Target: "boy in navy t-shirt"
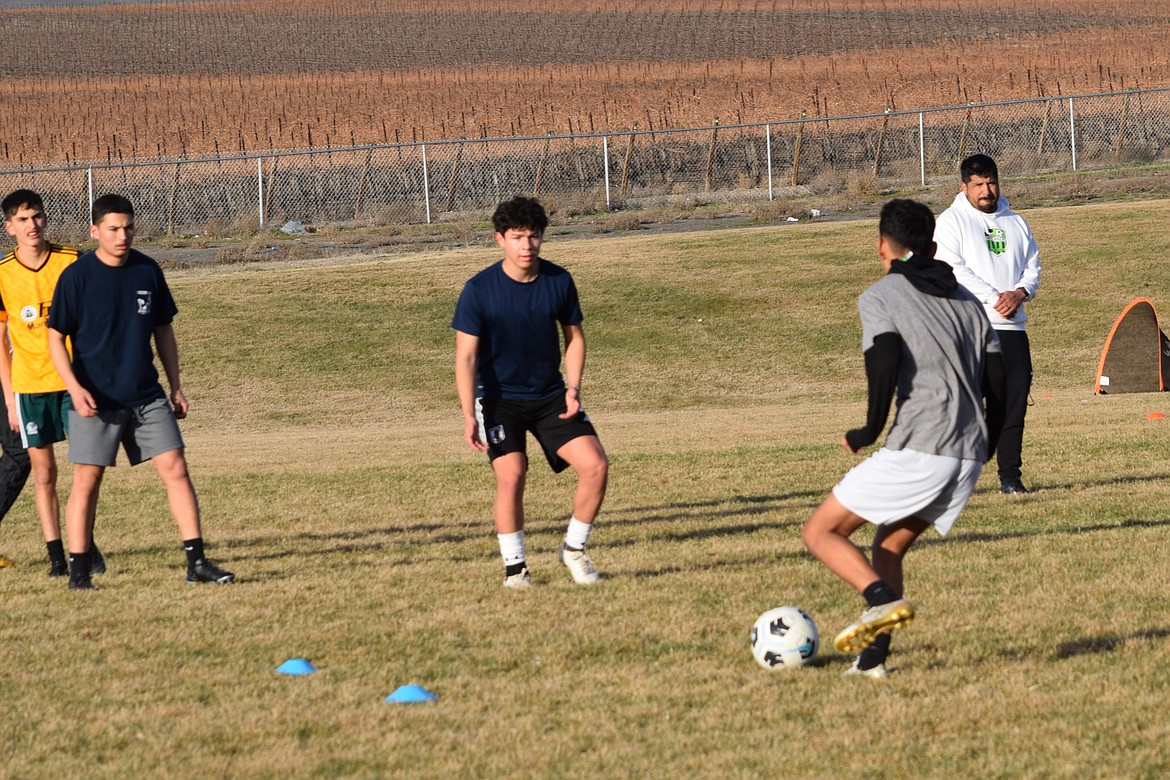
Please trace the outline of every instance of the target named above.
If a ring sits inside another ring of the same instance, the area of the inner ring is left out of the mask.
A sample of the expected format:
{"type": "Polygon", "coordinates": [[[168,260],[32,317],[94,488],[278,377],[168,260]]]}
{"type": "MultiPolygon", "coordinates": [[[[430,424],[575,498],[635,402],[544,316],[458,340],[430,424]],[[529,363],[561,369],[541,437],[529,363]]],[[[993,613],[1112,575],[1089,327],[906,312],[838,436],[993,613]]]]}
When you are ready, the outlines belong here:
{"type": "Polygon", "coordinates": [[[600,577],[584,549],[607,488],[608,460],[591,422],[581,406],[580,391],[586,353],[581,311],[573,279],[566,270],[538,256],[548,219],[542,205],[533,198],[517,197],[498,206],[493,216],[494,237],[505,257],[474,276],[464,286],[451,325],[456,331],[456,383],[464,418],[465,439],[471,448],[487,453],[497,480],[493,516],[505,569],[505,587],[526,588],[532,584],[526,564],[523,499],[527,469],[526,434],[532,432],[555,473],[571,467],[578,477],[572,516],[558,555],[578,584],[593,585],[600,577]],[[565,375],[560,373],[563,334],[565,375]]]}
{"type": "Polygon", "coordinates": [[[188,561],[188,582],[232,583],[234,576],[205,559],[198,500],[187,470],[183,441],[176,421],[185,417],[189,408],[180,384],[178,349],[171,322],[178,311],[161,270],[155,261],[131,247],[134,235],[134,215],[131,203],[120,195],[104,195],[93,203],[90,233],[99,245],[63,271],[55,290],[49,316],[49,345],[53,363],[68,389],[73,408],[69,412],[69,458],[74,465],[73,484],[66,511],[70,556],[70,589],[91,589],[89,533],[105,468],[114,465],[120,445],[133,466],[152,458],[167,490],[170,507],[180,531],[188,561]],[[169,401],[153,363],[152,340],[170,387],[169,401]],[[72,355],[65,343],[71,341],[72,355]]]}

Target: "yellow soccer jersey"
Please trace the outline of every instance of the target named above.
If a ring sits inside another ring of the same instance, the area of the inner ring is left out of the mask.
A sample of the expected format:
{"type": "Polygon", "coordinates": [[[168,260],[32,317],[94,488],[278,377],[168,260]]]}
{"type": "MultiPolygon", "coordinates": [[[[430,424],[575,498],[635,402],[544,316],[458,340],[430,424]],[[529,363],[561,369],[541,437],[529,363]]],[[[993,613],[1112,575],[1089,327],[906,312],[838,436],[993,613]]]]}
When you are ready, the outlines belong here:
{"type": "Polygon", "coordinates": [[[66,389],[63,381],[52,364],[48,346],[47,321],[55,286],[63,270],[78,258],[79,250],[50,243],[50,254],[40,268],[35,270],[26,267],[17,259],[15,249],[0,259],[0,319],[6,322],[13,353],[12,379],[14,392],[25,394],[61,391],[66,389]]]}

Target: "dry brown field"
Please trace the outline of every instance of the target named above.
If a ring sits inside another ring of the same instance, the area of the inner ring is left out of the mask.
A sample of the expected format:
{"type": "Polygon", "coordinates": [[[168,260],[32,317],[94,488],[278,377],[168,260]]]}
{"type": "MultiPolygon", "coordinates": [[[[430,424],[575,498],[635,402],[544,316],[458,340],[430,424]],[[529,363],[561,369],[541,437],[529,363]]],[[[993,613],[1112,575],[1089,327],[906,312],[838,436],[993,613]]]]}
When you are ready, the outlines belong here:
{"type": "Polygon", "coordinates": [[[1109,4],[1085,0],[990,0],[981,4],[951,0],[669,0],[551,0],[536,14],[518,0],[445,0],[397,4],[393,11],[372,0],[339,0],[323,5],[302,0],[270,0],[72,5],[59,0],[55,7],[0,10],[0,32],[7,44],[0,71],[0,167],[452,138],[659,129],[856,113],[1167,85],[1170,81],[1170,0],[1109,4]]]}

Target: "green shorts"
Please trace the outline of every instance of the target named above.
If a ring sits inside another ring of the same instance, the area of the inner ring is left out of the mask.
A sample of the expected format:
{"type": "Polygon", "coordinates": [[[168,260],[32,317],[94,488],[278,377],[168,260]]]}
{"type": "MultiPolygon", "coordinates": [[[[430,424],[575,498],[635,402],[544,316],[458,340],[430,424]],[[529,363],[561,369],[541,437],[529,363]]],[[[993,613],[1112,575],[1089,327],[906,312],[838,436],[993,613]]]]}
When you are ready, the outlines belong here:
{"type": "Polygon", "coordinates": [[[48,446],[66,439],[68,431],[68,413],[72,408],[69,393],[64,391],[42,393],[16,394],[18,418],[20,423],[22,442],[25,448],[48,446]]]}

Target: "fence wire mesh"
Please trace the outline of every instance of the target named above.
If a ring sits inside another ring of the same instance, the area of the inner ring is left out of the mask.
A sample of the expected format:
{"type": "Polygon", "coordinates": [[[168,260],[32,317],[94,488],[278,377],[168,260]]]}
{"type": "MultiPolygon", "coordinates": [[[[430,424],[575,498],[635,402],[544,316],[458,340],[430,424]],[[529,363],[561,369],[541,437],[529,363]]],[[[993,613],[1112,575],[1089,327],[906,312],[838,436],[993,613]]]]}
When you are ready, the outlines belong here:
{"type": "Polygon", "coordinates": [[[1,170],[0,190],[28,187],[41,192],[58,227],[83,232],[92,199],[108,191],[124,194],[135,204],[138,225],[145,235],[184,234],[220,235],[282,225],[291,220],[312,224],[389,224],[439,221],[454,213],[481,212],[516,193],[534,194],[573,214],[711,193],[764,200],[795,186],[832,187],[857,176],[904,186],[955,176],[959,159],[977,151],[992,155],[1010,175],[1088,168],[1165,159],[1170,149],[1170,88],[850,116],[806,118],[762,124],[567,136],[465,140],[261,153],[237,157],[133,161],[86,166],[1,170]]]}

